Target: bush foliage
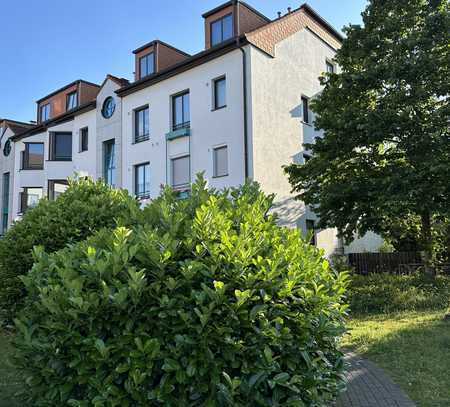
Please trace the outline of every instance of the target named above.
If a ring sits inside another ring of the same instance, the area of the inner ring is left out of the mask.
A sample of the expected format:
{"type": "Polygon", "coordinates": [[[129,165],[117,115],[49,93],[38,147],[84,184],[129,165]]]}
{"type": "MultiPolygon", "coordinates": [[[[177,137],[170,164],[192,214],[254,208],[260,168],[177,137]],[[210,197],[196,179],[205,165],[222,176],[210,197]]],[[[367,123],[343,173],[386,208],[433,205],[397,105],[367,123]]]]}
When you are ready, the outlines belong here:
{"type": "Polygon", "coordinates": [[[450,277],[444,275],[433,278],[427,275],[420,273],[409,275],[392,275],[385,273],[381,274],[372,274],[368,276],[363,276],[353,275],[351,281],[348,292],[350,308],[352,314],[377,313],[386,313],[402,311],[439,310],[445,309],[450,297],[450,277]]]}
{"type": "Polygon", "coordinates": [[[35,245],[40,245],[49,253],[60,249],[71,243],[81,241],[103,227],[112,227],[125,220],[129,221],[133,219],[138,210],[138,203],[123,190],[112,189],[100,181],[95,182],[91,179],[81,179],[76,181],[69,181],[69,188],[54,201],[41,200],[36,207],[28,210],[24,215],[22,220],[14,224],[0,241],[0,320],[11,321],[22,302],[24,290],[19,278],[31,269],[33,262],[32,252],[35,245]]]}
{"type": "Polygon", "coordinates": [[[272,202],[252,184],[228,191],[206,191],[204,181],[200,180],[193,185],[191,197],[178,201],[168,189],[144,210],[142,223],[132,228],[118,228],[112,233],[102,231],[94,237],[53,254],[36,249],[36,264],[23,280],[29,294],[26,306],[17,322],[21,365],[28,374],[29,393],[35,406],[327,406],[342,386],[343,359],[338,349],[338,339],[344,331],[343,318],[346,308],[342,303],[347,276],[333,272],[317,250],[301,239],[298,231],[280,228],[268,212],[272,202]]]}

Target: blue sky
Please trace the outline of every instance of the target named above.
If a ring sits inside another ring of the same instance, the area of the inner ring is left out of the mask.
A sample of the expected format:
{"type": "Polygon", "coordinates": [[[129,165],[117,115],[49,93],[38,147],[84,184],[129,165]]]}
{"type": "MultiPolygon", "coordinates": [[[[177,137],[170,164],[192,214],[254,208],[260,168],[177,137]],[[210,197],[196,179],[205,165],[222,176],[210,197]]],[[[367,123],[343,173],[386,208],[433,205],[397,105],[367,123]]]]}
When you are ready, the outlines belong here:
{"type": "MultiPolygon", "coordinates": [[[[26,121],[35,119],[35,101],[56,89],[76,79],[83,79],[100,84],[107,73],[132,79],[133,59],[132,50],[154,39],[160,39],[192,54],[203,50],[203,20],[200,14],[224,2],[220,0],[79,0],[74,1],[48,0],[5,0],[2,4],[2,19],[0,41],[0,117],[26,121]]],[[[339,29],[350,23],[361,23],[360,14],[365,7],[367,0],[310,0],[307,2],[335,27],[339,29]]],[[[288,6],[295,8],[302,3],[290,0],[247,0],[248,3],[272,19],[278,11],[285,12],[288,6]]]]}

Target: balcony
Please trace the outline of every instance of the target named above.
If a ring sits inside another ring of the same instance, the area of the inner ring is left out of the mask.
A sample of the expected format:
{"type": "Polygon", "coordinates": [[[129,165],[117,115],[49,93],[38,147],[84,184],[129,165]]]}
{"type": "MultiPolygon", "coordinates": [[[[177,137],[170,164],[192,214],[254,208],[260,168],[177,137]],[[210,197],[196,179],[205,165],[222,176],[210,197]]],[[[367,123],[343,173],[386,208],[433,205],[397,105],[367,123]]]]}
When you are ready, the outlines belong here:
{"type": "Polygon", "coordinates": [[[166,140],[174,140],[183,137],[187,137],[191,135],[190,122],[185,122],[173,126],[172,132],[166,133],[166,140]]]}

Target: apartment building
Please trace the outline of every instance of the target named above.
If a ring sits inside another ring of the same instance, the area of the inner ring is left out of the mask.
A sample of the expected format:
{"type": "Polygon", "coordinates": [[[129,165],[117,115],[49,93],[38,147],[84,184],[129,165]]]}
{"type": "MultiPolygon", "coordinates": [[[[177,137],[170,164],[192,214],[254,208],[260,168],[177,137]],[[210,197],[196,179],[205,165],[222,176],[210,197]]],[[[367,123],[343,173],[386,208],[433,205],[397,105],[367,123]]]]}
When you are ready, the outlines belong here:
{"type": "MultiPolygon", "coordinates": [[[[113,186],[125,188],[144,203],[158,195],[162,184],[171,184],[182,197],[189,192],[190,184],[197,173],[203,171],[210,187],[218,188],[241,185],[248,177],[259,182],[266,193],[276,193],[276,210],[283,225],[314,231],[314,242],[328,254],[344,249],[334,230],[316,230],[317,217],[304,204],[293,199],[288,181],[281,167],[292,162],[304,163],[310,155],[302,146],[322,135],[313,128],[314,116],[309,107],[310,100],[322,90],[318,79],[323,72],[339,69],[334,62],[334,56],[344,38],[307,4],[271,20],[244,2],[233,0],[203,14],[205,41],[204,51],[190,55],[162,41],[154,40],[133,51],[135,71],[132,82],[108,74],[101,86],[78,80],[37,101],[38,124],[8,137],[14,145],[14,176],[10,186],[11,214],[10,221],[17,218],[43,196],[53,199],[65,189],[67,177],[76,173],[104,179],[113,186]]],[[[356,241],[347,249],[354,251],[373,250],[379,247],[381,239],[371,236],[356,241]]]]}

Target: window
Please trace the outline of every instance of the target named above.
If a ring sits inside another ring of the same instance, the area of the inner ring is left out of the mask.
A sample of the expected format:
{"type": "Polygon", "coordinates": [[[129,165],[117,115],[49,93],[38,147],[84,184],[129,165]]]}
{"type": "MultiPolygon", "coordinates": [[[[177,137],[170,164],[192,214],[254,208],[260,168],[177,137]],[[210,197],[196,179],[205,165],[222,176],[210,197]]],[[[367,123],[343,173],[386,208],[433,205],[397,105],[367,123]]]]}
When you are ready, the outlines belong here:
{"type": "Polygon", "coordinates": [[[311,238],[310,243],[311,245],[316,246],[316,236],[315,225],[315,221],[313,220],[306,220],[306,228],[307,232],[311,234],[311,238]]]}
{"type": "Polygon", "coordinates": [[[42,122],[46,121],[50,119],[50,104],[46,104],[40,107],[40,121],[42,122]]]}
{"type": "Polygon", "coordinates": [[[22,163],[21,170],[42,170],[44,163],[44,143],[25,143],[25,149],[22,153],[22,163]]]}
{"type": "Polygon", "coordinates": [[[173,130],[178,130],[178,129],[190,127],[190,112],[189,95],[189,91],[179,95],[173,96],[172,101],[173,105],[172,106],[172,122],[173,130]]]}
{"type": "Polygon", "coordinates": [[[217,45],[233,37],[233,14],[229,14],[211,23],[210,28],[210,36],[211,46],[217,45]]]}
{"type": "Polygon", "coordinates": [[[334,64],[328,61],[326,61],[326,69],[327,73],[329,73],[333,74],[335,70],[334,64]]]}
{"type": "Polygon", "coordinates": [[[220,109],[221,108],[226,107],[226,79],[227,78],[223,77],[213,81],[214,85],[213,89],[214,95],[214,110],[220,109]]]}
{"type": "Polygon", "coordinates": [[[66,109],[67,111],[73,109],[77,107],[77,92],[72,92],[66,95],[66,109]]]}
{"type": "Polygon", "coordinates": [[[135,194],[137,198],[142,199],[148,199],[150,196],[150,163],[143,163],[145,164],[135,165],[135,194]]]}
{"type": "Polygon", "coordinates": [[[68,187],[68,181],[66,180],[49,180],[48,183],[48,196],[49,200],[55,200],[59,197],[58,196],[65,192],[68,187]]]}
{"type": "Polygon", "coordinates": [[[2,195],[2,208],[1,233],[3,234],[7,231],[8,227],[9,209],[9,199],[10,177],[10,173],[4,173],[3,175],[3,179],[2,186],[3,184],[2,195]]]}
{"type": "Polygon", "coordinates": [[[301,98],[303,115],[303,122],[308,124],[310,123],[309,110],[309,99],[306,97],[302,96],[301,98]]]}
{"type": "Polygon", "coordinates": [[[213,177],[222,177],[228,175],[228,150],[227,146],[222,146],[213,149],[213,177]]]}
{"type": "Polygon", "coordinates": [[[188,156],[181,157],[175,158],[171,160],[171,181],[172,187],[177,189],[181,189],[189,187],[190,181],[190,157],[188,156]]]}
{"type": "Polygon", "coordinates": [[[155,69],[155,62],[154,53],[150,53],[150,54],[143,56],[139,59],[139,78],[141,79],[154,73],[155,69]]]}
{"type": "Polygon", "coordinates": [[[80,130],[80,152],[88,151],[89,138],[88,134],[88,127],[86,127],[81,129],[80,130]]]}
{"type": "Polygon", "coordinates": [[[115,186],[116,167],[115,158],[115,140],[110,140],[105,142],[103,146],[104,156],[104,179],[107,184],[111,186],[115,186]]]}
{"type": "Polygon", "coordinates": [[[72,133],[55,133],[50,133],[50,152],[49,156],[51,161],[72,161],[72,133]]]}
{"type": "Polygon", "coordinates": [[[29,209],[37,205],[39,201],[43,195],[43,189],[40,187],[27,187],[23,188],[23,192],[20,193],[20,213],[25,213],[29,209]]]}
{"type": "Polygon", "coordinates": [[[140,109],[135,110],[135,132],[134,142],[137,143],[144,141],[149,140],[149,110],[148,106],[140,109]]]}

